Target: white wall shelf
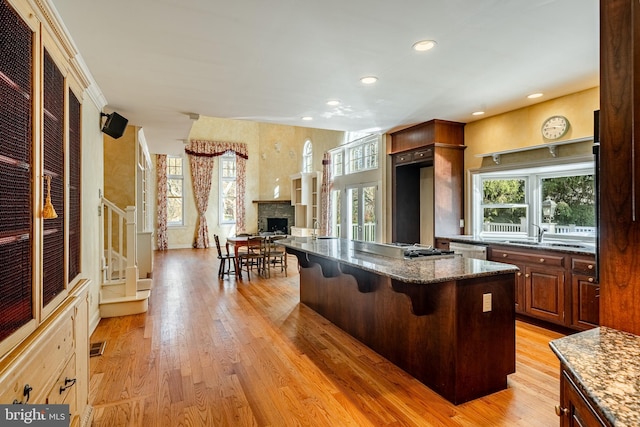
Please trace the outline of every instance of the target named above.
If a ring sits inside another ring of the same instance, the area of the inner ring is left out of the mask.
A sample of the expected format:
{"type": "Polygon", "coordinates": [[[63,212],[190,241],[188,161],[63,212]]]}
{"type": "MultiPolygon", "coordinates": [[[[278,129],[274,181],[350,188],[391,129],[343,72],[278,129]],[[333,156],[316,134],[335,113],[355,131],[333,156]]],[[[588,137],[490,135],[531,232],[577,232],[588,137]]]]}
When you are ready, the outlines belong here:
{"type": "Polygon", "coordinates": [[[476,154],[475,157],[491,157],[496,164],[500,164],[500,159],[501,155],[514,153],[523,152],[545,148],[549,150],[550,155],[553,157],[557,156],[556,148],[558,146],[577,143],[589,141],[593,141],[595,139],[591,136],[589,137],[585,137],[562,141],[556,141],[538,145],[532,146],[522,147],[514,149],[505,150],[481,154],[476,154]]]}

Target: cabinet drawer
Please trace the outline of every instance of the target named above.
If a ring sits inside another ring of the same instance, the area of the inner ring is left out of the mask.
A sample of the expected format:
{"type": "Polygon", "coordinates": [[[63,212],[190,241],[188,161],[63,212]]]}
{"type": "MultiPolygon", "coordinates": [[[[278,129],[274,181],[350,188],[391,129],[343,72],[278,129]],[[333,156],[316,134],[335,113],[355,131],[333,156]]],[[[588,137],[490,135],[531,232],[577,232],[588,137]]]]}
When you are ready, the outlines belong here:
{"type": "Polygon", "coordinates": [[[496,261],[509,263],[514,262],[523,262],[531,264],[555,266],[560,267],[564,267],[564,257],[546,252],[535,253],[529,252],[521,252],[508,249],[492,248],[491,251],[491,256],[492,260],[496,261]]]}
{"type": "Polygon", "coordinates": [[[394,155],[395,164],[399,164],[406,163],[413,161],[413,153],[409,152],[407,153],[403,153],[394,155]]]}
{"type": "Polygon", "coordinates": [[[574,273],[579,273],[584,275],[595,276],[595,259],[584,259],[572,258],[572,269],[574,273]]]}
{"type": "Polygon", "coordinates": [[[76,370],[75,355],[73,355],[64,368],[49,392],[46,400],[46,404],[69,404],[70,413],[73,414],[76,412],[76,397],[77,379],[76,370]]]}
{"type": "Polygon", "coordinates": [[[75,351],[74,330],[74,311],[72,307],[49,323],[44,325],[35,332],[33,342],[28,346],[33,351],[23,352],[7,364],[10,368],[0,373],[0,384],[3,384],[3,389],[0,393],[0,403],[12,403],[15,399],[19,402],[24,402],[26,398],[23,392],[27,383],[31,388],[29,403],[43,403],[54,379],[51,377],[62,369],[75,351]]]}
{"type": "Polygon", "coordinates": [[[413,160],[416,161],[421,161],[433,159],[433,150],[434,149],[430,148],[428,149],[424,149],[415,151],[413,154],[413,160]]]}

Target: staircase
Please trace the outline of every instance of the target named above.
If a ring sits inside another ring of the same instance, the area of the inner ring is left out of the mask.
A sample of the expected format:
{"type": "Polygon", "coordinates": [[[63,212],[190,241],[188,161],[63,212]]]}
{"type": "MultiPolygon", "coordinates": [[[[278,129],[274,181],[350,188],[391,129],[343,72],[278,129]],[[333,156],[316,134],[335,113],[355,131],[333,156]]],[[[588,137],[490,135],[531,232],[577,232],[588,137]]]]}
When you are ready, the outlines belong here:
{"type": "MultiPolygon", "coordinates": [[[[148,300],[151,292],[152,278],[139,278],[137,262],[139,254],[137,248],[136,207],[130,206],[124,211],[103,197],[101,209],[103,217],[101,224],[101,245],[103,256],[101,265],[103,273],[100,295],[99,310],[102,318],[128,315],[142,313],[148,311],[148,300]]],[[[143,255],[152,257],[150,252],[143,255]]]]}

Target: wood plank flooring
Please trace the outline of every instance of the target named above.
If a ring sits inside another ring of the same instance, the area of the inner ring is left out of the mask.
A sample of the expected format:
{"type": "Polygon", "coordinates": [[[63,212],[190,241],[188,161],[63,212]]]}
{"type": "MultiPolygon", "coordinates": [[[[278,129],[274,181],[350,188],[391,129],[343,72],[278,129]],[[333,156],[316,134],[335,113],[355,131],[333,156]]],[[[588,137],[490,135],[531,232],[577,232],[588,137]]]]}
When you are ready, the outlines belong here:
{"type": "Polygon", "coordinates": [[[103,355],[91,358],[90,402],[94,407],[93,426],[475,426],[556,426],[560,423],[553,410],[559,399],[559,363],[547,343],[561,334],[518,321],[516,329],[517,364],[515,373],[509,376],[508,389],[458,406],[453,405],[363,345],[299,302],[296,258],[289,258],[288,277],[272,272],[271,278],[217,279],[218,263],[214,248],[205,250],[173,250],[155,253],[153,289],[148,313],[101,320],[90,341],[107,341],[103,355]]]}

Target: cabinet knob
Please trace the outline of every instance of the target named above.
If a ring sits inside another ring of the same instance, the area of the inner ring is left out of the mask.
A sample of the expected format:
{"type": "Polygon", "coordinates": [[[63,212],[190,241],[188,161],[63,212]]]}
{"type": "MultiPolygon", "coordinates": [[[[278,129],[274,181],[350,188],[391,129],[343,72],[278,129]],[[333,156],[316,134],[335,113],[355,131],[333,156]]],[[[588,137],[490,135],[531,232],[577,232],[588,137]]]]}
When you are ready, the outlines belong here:
{"type": "Polygon", "coordinates": [[[540,258],[539,261],[540,263],[544,263],[545,261],[545,259],[544,258],[540,258]]]}
{"type": "Polygon", "coordinates": [[[588,281],[592,283],[594,282],[594,278],[593,277],[589,277],[591,278],[588,278],[588,281]]]}
{"type": "Polygon", "coordinates": [[[504,253],[503,252],[503,256],[502,254],[503,258],[507,258],[508,256],[508,254],[504,253]]]}
{"type": "Polygon", "coordinates": [[[526,273],[528,274],[525,274],[525,277],[528,278],[530,277],[530,274],[526,273]]]}
{"type": "Polygon", "coordinates": [[[558,405],[556,405],[555,408],[555,412],[557,416],[566,416],[569,412],[568,408],[564,408],[558,405]]]}
{"type": "Polygon", "coordinates": [[[521,277],[522,275],[521,271],[520,273],[519,271],[517,274],[518,277],[521,277]]]}
{"type": "Polygon", "coordinates": [[[591,270],[595,267],[594,266],[593,264],[589,264],[587,267],[587,269],[591,270]]]}

